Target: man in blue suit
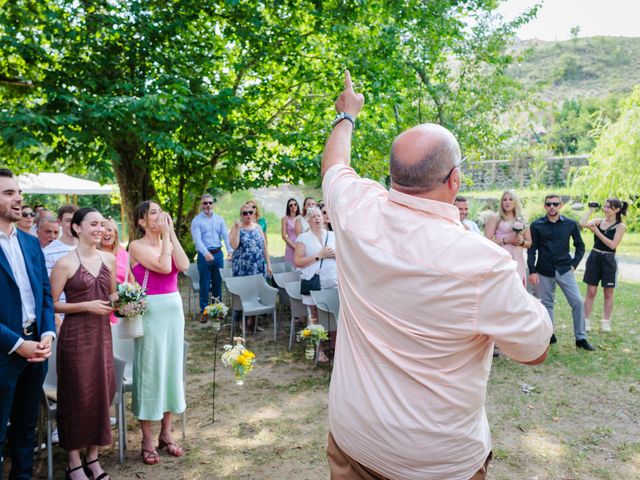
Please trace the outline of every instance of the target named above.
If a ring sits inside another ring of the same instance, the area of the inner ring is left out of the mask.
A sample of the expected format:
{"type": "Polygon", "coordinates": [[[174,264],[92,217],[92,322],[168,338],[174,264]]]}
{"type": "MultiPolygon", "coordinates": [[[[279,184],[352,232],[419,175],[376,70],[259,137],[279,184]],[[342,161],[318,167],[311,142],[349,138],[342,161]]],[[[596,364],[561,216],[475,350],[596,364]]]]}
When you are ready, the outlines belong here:
{"type": "MultiPolygon", "coordinates": [[[[0,168],[0,380],[0,454],[4,449],[5,443],[9,444],[11,452],[11,468],[9,480],[26,480],[32,478],[35,431],[42,385],[47,371],[47,358],[51,355],[52,342],[55,338],[54,313],[49,281],[43,255],[37,238],[18,230],[14,223],[21,215],[22,197],[18,184],[10,169],[0,168]]],[[[3,460],[0,456],[0,480],[3,476],[3,460]]]]}

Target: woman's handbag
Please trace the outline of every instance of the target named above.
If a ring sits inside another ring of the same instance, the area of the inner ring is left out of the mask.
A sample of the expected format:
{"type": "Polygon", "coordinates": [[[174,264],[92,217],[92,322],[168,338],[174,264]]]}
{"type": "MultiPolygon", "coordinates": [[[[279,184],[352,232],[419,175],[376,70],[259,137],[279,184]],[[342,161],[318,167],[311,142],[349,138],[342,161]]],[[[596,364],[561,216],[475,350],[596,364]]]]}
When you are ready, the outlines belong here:
{"type": "MultiPolygon", "coordinates": [[[[142,314],[131,317],[121,317],[116,325],[117,336],[122,339],[133,339],[142,337],[144,334],[142,314]]],[[[142,290],[146,291],[149,274],[149,270],[145,268],[145,274],[142,286],[142,290]]],[[[128,271],[127,276],[128,278],[128,271]]]]}
{"type": "MultiPolygon", "coordinates": [[[[310,295],[310,291],[317,291],[321,290],[321,284],[320,277],[319,273],[317,273],[307,280],[301,279],[300,293],[306,295],[310,295]]],[[[323,248],[326,246],[328,239],[328,232],[327,232],[324,243],[323,248]]],[[[320,263],[319,271],[322,269],[323,258],[320,263]]]]}

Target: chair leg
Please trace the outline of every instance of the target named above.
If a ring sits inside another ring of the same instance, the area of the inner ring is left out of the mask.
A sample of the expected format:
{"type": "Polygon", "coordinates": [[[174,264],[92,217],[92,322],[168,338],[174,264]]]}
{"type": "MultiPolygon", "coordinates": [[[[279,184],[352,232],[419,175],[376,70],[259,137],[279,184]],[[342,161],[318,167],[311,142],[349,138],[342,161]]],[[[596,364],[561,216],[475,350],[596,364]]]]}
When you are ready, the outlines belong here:
{"type": "Polygon", "coordinates": [[[126,406],[124,392],[124,386],[123,388],[123,393],[121,405],[121,415],[123,427],[123,448],[125,452],[127,448],[127,431],[126,410],[126,406]]]}
{"type": "Polygon", "coordinates": [[[120,464],[124,464],[124,452],[123,417],[122,413],[123,397],[123,393],[121,390],[120,395],[120,401],[116,408],[116,416],[118,431],[118,460],[120,464]]]}
{"type": "Polygon", "coordinates": [[[274,338],[274,342],[277,341],[277,319],[275,307],[272,313],[273,321],[274,338]]]}
{"type": "Polygon", "coordinates": [[[246,329],[245,314],[243,309],[242,314],[242,332],[243,344],[246,343],[245,333],[246,331],[246,329]]]}
{"type": "Polygon", "coordinates": [[[292,346],[293,339],[294,335],[295,325],[295,319],[292,312],[290,327],[289,345],[288,349],[291,350],[292,346]]]}
{"type": "Polygon", "coordinates": [[[53,475],[53,469],[52,446],[52,421],[48,413],[47,424],[47,466],[48,472],[47,476],[48,480],[53,480],[54,476],[53,475]]]}

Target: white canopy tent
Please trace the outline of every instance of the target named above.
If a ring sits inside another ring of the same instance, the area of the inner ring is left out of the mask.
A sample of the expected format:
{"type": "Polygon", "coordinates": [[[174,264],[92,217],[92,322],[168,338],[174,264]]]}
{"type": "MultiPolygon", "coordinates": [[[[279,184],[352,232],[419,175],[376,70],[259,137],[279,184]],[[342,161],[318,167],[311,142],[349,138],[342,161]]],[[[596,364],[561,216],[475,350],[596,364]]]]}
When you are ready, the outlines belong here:
{"type": "Polygon", "coordinates": [[[18,181],[23,193],[28,194],[50,194],[73,195],[110,195],[115,189],[109,185],[101,185],[97,182],[87,180],[60,173],[45,172],[45,173],[34,174],[26,173],[18,176],[18,181]]]}
{"type": "MultiPolygon", "coordinates": [[[[63,173],[44,172],[36,174],[26,173],[18,176],[18,181],[23,194],[31,194],[65,195],[69,204],[69,197],[73,195],[73,203],[77,205],[77,195],[110,195],[116,191],[117,187],[109,185],[101,185],[97,182],[71,176],[63,173]]],[[[126,226],[125,221],[124,206],[120,205],[120,213],[123,239],[126,237],[126,226]]]]}

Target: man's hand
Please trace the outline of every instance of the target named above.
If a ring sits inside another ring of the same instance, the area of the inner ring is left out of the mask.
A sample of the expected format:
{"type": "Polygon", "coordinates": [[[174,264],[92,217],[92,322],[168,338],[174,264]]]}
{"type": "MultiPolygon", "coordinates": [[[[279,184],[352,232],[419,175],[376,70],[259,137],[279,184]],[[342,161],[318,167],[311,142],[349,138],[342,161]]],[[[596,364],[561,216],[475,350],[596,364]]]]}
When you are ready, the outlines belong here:
{"type": "Polygon", "coordinates": [[[214,257],[211,253],[207,253],[204,257],[205,261],[207,262],[211,262],[214,258],[214,257]]]}
{"type": "Polygon", "coordinates": [[[347,113],[355,119],[362,109],[364,102],[364,95],[360,93],[356,94],[353,88],[353,85],[349,71],[345,69],[345,77],[344,82],[345,88],[334,104],[338,113],[343,112],[347,113]]]}
{"type": "Polygon", "coordinates": [[[537,286],[539,282],[539,278],[537,273],[533,273],[529,275],[529,283],[534,286],[537,286]]]}
{"type": "Polygon", "coordinates": [[[37,341],[24,340],[15,352],[17,353],[30,362],[43,362],[51,355],[51,337],[45,337],[46,343],[44,341],[36,342],[37,341]]]}

